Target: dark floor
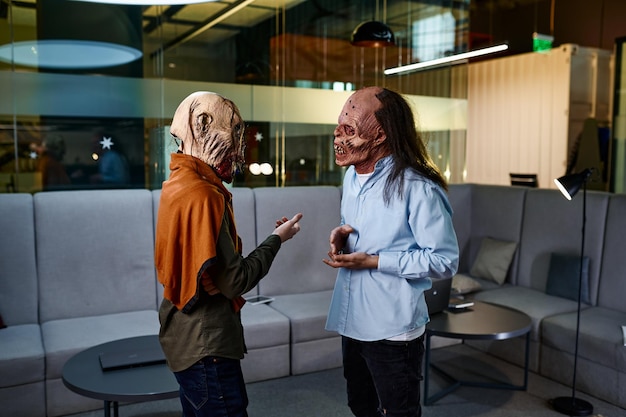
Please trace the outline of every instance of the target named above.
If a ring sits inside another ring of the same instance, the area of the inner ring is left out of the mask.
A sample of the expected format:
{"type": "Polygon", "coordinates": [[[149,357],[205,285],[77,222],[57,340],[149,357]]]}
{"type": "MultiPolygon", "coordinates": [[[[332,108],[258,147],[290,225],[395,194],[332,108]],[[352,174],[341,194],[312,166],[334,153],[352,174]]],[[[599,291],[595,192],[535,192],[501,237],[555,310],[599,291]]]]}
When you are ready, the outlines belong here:
{"type": "MultiPolygon", "coordinates": [[[[250,403],[248,410],[250,417],[353,417],[346,405],[344,383],[341,368],[320,372],[248,384],[248,392],[250,403]]],[[[429,406],[423,406],[423,417],[551,417],[564,416],[551,408],[549,400],[555,397],[572,395],[571,388],[530,373],[527,391],[501,390],[470,387],[461,387],[429,406]]],[[[433,361],[446,367],[451,372],[455,370],[464,374],[464,378],[520,384],[524,375],[521,369],[463,344],[433,350],[433,361]]],[[[120,417],[180,417],[180,407],[177,399],[126,405],[120,407],[120,417]]],[[[594,407],[594,416],[611,417],[626,417],[626,410],[577,392],[577,397],[591,402],[594,407]]],[[[445,385],[447,381],[433,372],[430,383],[430,395],[445,385]]],[[[99,417],[104,415],[102,409],[73,415],[73,417],[99,417]]]]}

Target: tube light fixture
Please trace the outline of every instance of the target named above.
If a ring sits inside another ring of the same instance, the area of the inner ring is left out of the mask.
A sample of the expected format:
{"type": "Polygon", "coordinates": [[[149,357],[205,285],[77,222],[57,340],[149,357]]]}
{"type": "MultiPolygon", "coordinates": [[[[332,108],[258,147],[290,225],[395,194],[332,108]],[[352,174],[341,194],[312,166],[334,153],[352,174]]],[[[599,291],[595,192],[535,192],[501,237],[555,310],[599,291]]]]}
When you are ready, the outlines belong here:
{"type": "Polygon", "coordinates": [[[385,75],[393,75],[399,73],[419,70],[421,69],[433,67],[445,64],[459,64],[470,58],[503,51],[508,49],[508,44],[502,44],[467,52],[427,61],[391,68],[385,69],[384,72],[385,75]]]}

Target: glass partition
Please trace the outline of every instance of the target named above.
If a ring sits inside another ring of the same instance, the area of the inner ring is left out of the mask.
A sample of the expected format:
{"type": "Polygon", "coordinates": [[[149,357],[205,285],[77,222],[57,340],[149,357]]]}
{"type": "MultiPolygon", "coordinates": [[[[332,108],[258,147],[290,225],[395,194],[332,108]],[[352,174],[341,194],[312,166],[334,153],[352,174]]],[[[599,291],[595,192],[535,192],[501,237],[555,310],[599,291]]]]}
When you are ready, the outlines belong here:
{"type": "Polygon", "coordinates": [[[177,149],[169,134],[169,123],[179,101],[196,90],[216,91],[237,103],[247,124],[247,168],[235,178],[234,186],[340,185],[343,172],[333,163],[332,134],[340,109],[351,92],[365,85],[380,85],[405,93],[415,108],[420,127],[428,139],[432,155],[452,183],[463,181],[466,117],[466,65],[385,77],[383,69],[421,60],[418,51],[427,51],[428,58],[466,51],[469,33],[469,1],[376,1],[230,0],[178,6],[123,6],[67,0],[30,0],[0,3],[0,21],[0,192],[35,192],[43,190],[124,187],[157,189],[168,174],[169,154],[177,149]],[[360,22],[373,19],[385,21],[395,33],[396,45],[388,48],[353,47],[349,35],[360,22]]]}

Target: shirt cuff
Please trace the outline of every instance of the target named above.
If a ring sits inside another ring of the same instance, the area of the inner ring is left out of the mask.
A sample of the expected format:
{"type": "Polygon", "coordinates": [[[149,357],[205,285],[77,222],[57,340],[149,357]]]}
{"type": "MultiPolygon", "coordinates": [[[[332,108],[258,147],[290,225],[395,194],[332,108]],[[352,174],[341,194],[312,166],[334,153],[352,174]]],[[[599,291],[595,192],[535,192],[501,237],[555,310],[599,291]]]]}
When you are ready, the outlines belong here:
{"type": "Polygon", "coordinates": [[[398,265],[399,263],[399,252],[384,252],[378,254],[378,270],[382,272],[394,274],[399,274],[400,272],[398,265]]]}

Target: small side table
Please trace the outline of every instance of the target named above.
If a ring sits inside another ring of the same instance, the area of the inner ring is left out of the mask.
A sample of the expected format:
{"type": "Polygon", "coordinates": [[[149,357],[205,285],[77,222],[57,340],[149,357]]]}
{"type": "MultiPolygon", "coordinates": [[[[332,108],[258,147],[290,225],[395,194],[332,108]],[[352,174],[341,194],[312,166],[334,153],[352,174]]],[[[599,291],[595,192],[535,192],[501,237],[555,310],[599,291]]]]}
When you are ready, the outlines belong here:
{"type": "Polygon", "coordinates": [[[119,416],[118,403],[126,401],[131,402],[147,401],[179,397],[179,386],[173,374],[165,364],[159,364],[106,371],[101,370],[99,358],[100,353],[126,351],[136,348],[143,349],[156,345],[160,347],[157,335],[149,335],[117,340],[92,347],[76,354],[65,363],[63,370],[62,379],[65,386],[72,391],[87,397],[104,400],[104,417],[110,417],[112,404],[115,417],[119,416]]]}
{"type": "Polygon", "coordinates": [[[433,315],[427,325],[426,332],[424,375],[424,404],[429,405],[461,386],[468,386],[517,390],[526,390],[528,379],[529,353],[531,318],[523,312],[498,305],[475,301],[474,305],[463,311],[456,312],[446,311],[433,315]],[[436,366],[430,363],[430,340],[432,336],[458,339],[489,340],[502,340],[516,337],[525,335],[525,360],[523,380],[523,385],[516,385],[504,383],[486,383],[457,380],[436,366]],[[429,397],[429,375],[431,367],[454,383],[429,397]]]}

